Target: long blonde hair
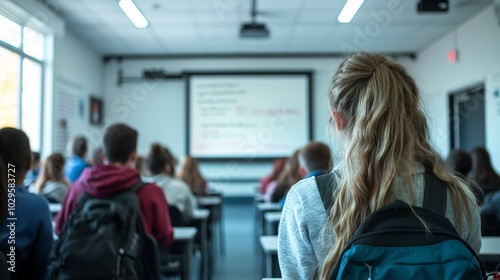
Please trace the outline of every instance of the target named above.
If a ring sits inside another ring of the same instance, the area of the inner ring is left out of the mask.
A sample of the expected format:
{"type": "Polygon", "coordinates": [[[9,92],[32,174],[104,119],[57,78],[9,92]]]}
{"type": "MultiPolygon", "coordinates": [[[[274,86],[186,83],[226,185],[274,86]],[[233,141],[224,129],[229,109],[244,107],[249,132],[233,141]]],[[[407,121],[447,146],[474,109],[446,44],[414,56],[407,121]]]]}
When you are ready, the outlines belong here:
{"type": "Polygon", "coordinates": [[[46,158],[42,166],[41,170],[40,175],[37,179],[35,185],[35,193],[41,193],[47,182],[50,181],[63,182],[67,184],[64,177],[63,172],[65,161],[63,155],[59,153],[55,153],[46,158]]]}
{"type": "Polygon", "coordinates": [[[199,169],[197,160],[190,156],[186,156],[178,172],[177,177],[181,180],[185,182],[191,189],[194,195],[201,196],[206,195],[206,186],[207,182],[203,177],[199,169]]]}
{"type": "Polygon", "coordinates": [[[468,225],[472,223],[472,213],[462,205],[475,205],[475,201],[470,199],[472,195],[462,180],[452,174],[430,145],[427,121],[420,105],[420,95],[415,82],[401,65],[380,55],[358,53],[347,58],[339,67],[333,79],[329,94],[331,110],[342,113],[347,118],[347,124],[341,133],[345,142],[344,167],[341,171],[341,177],[338,187],[334,193],[334,204],[329,214],[328,221],[334,232],[335,243],[326,258],[321,271],[321,279],[327,279],[341,255],[342,251],[364,219],[370,214],[383,206],[393,202],[398,196],[396,189],[398,182],[407,184],[408,193],[415,198],[415,183],[412,178],[412,171],[418,163],[447,184],[457,218],[459,230],[462,225],[464,216],[468,225]]]}

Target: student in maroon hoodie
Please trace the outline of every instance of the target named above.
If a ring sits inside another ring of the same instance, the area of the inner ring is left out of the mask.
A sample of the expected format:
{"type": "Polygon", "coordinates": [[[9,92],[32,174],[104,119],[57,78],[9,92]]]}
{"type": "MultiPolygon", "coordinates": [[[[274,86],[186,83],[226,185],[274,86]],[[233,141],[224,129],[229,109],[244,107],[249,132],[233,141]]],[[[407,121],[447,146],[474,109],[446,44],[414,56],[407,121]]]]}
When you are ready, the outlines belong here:
{"type": "MultiPolygon", "coordinates": [[[[105,158],[105,164],[86,169],[79,180],[74,183],[69,189],[62,203],[62,208],[56,219],[56,234],[61,235],[63,227],[69,216],[75,207],[81,195],[85,192],[92,196],[103,198],[109,197],[116,193],[132,187],[136,183],[141,179],[140,174],[132,168],[134,162],[137,156],[136,149],[138,134],[135,130],[124,124],[115,124],[107,128],[104,136],[103,147],[105,158]]],[[[169,245],[173,242],[173,229],[171,225],[167,202],[161,189],[156,185],[152,183],[148,183],[141,187],[137,193],[140,201],[140,212],[146,233],[154,237],[160,247],[165,247],[169,245]]]]}

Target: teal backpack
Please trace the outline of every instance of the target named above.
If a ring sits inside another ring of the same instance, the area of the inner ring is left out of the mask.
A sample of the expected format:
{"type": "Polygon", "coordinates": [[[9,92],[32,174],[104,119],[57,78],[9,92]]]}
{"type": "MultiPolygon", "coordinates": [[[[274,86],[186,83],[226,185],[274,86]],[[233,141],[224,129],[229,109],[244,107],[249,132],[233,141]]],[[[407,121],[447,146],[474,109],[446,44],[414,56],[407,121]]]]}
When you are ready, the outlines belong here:
{"type": "MultiPolygon", "coordinates": [[[[412,206],[414,211],[423,219],[430,230],[430,234],[415,216],[408,204],[400,200],[385,206],[369,215],[357,230],[344,250],[339,261],[333,269],[329,280],[339,280],[362,279],[366,280],[393,279],[441,279],[463,279],[472,280],[485,278],[486,274],[483,266],[479,258],[472,248],[461,238],[449,220],[445,217],[447,194],[446,185],[431,174],[425,173],[425,184],[424,203],[423,207],[412,206]]],[[[315,177],[324,206],[328,214],[333,204],[332,194],[335,187],[335,181],[331,173],[315,177]]]]}

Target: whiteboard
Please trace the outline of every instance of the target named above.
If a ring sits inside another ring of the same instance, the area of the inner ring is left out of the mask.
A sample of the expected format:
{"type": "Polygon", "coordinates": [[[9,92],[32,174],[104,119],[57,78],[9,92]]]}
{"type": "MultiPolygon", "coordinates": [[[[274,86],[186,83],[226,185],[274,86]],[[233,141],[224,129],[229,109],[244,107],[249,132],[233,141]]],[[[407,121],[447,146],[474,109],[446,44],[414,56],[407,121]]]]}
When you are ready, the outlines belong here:
{"type": "Polygon", "coordinates": [[[211,74],[189,74],[187,82],[188,100],[187,104],[188,132],[188,154],[196,158],[217,159],[237,158],[242,159],[288,157],[297,149],[306,144],[311,138],[311,87],[310,82],[311,73],[210,73],[211,74]]]}

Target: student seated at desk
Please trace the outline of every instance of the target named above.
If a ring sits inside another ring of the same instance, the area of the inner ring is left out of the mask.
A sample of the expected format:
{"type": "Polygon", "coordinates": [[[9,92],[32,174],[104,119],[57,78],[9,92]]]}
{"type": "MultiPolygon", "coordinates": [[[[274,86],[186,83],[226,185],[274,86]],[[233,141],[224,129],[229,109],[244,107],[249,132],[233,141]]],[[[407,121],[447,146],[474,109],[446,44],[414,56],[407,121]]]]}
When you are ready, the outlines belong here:
{"type": "Polygon", "coordinates": [[[186,156],[183,161],[178,172],[177,177],[179,179],[187,184],[195,196],[204,196],[208,195],[207,182],[203,177],[199,169],[197,160],[190,156],[186,156]]]}
{"type": "MultiPolygon", "coordinates": [[[[311,141],[299,151],[298,157],[300,166],[300,170],[301,174],[305,174],[304,178],[307,178],[324,174],[330,172],[332,167],[332,159],[330,149],[327,145],[321,142],[311,141]]],[[[283,209],[286,199],[286,194],[279,202],[283,209]]]]}
{"type": "MultiPolygon", "coordinates": [[[[15,209],[8,212],[8,218],[13,218],[16,220],[8,220],[4,217],[1,221],[0,238],[0,248],[5,255],[11,254],[13,244],[10,238],[12,228],[7,226],[14,224],[15,228],[15,272],[11,274],[11,279],[42,280],[47,279],[48,273],[47,267],[53,243],[52,224],[52,220],[47,201],[46,199],[38,195],[30,193],[22,187],[23,180],[30,167],[31,161],[31,153],[29,140],[24,132],[14,128],[2,128],[0,131],[0,164],[4,169],[4,173],[2,173],[2,180],[7,179],[9,194],[15,194],[15,209]],[[6,173],[12,175],[7,177],[6,173]]],[[[7,202],[7,198],[1,202],[3,203],[7,202]]]]}
{"type": "Polygon", "coordinates": [[[446,160],[447,165],[454,171],[456,175],[460,177],[464,180],[467,181],[477,200],[479,205],[483,204],[484,196],[482,189],[474,182],[467,179],[469,174],[472,169],[472,159],[470,155],[465,151],[461,149],[454,149],[450,151],[450,152],[446,160]]]}
{"type": "MultiPolygon", "coordinates": [[[[104,144],[103,149],[105,157],[105,164],[86,169],[79,180],[74,183],[69,189],[67,194],[62,203],[62,208],[56,218],[56,234],[60,236],[64,225],[75,208],[78,201],[84,192],[94,197],[103,198],[109,197],[115,194],[133,187],[141,178],[138,172],[132,168],[137,155],[136,150],[138,135],[137,131],[124,124],[114,124],[107,128],[104,135],[104,144]]],[[[173,241],[173,230],[168,212],[168,205],[164,197],[161,189],[153,183],[149,183],[142,186],[137,192],[140,203],[140,213],[145,232],[155,238],[159,247],[165,247],[170,245],[173,241]]]]}
{"type": "Polygon", "coordinates": [[[277,179],[283,170],[286,160],[286,158],[279,158],[273,161],[273,169],[271,174],[265,177],[260,181],[259,192],[261,194],[265,194],[269,186],[269,184],[277,179]]]}
{"type": "Polygon", "coordinates": [[[293,185],[302,179],[302,175],[299,170],[298,153],[299,152],[297,149],[291,157],[286,160],[283,170],[279,176],[278,179],[270,183],[268,187],[264,196],[264,201],[269,202],[278,202],[284,197],[291,187],[293,185]]]}
{"type": "Polygon", "coordinates": [[[472,164],[471,179],[477,183],[481,188],[483,192],[485,200],[488,194],[500,190],[500,176],[495,171],[491,162],[490,156],[487,150],[483,147],[477,147],[471,151],[472,164]]]}
{"type": "Polygon", "coordinates": [[[73,155],[66,160],[64,169],[64,173],[69,182],[72,183],[76,181],[81,175],[84,169],[90,166],[85,160],[87,153],[87,139],[83,136],[77,136],[72,139],[71,146],[71,154],[73,155]]]}
{"type": "Polygon", "coordinates": [[[102,147],[100,146],[99,146],[95,148],[92,153],[91,164],[93,166],[100,165],[104,164],[104,160],[105,160],[102,147]]]}
{"type": "Polygon", "coordinates": [[[26,177],[23,183],[23,186],[27,188],[31,185],[34,184],[38,177],[40,173],[41,165],[40,158],[40,154],[37,152],[33,152],[31,153],[32,159],[32,164],[30,170],[27,172],[26,177]]]}
{"type": "Polygon", "coordinates": [[[30,190],[31,192],[36,193],[43,196],[47,198],[50,203],[61,203],[68,188],[68,183],[65,178],[63,172],[64,164],[65,160],[62,154],[56,153],[46,158],[42,166],[42,170],[39,177],[35,183],[30,190]]]}
{"type": "Polygon", "coordinates": [[[500,191],[496,191],[489,194],[485,199],[484,203],[480,207],[480,211],[482,218],[482,236],[500,236],[500,191]]]}
{"type": "Polygon", "coordinates": [[[151,145],[150,153],[145,160],[145,164],[151,176],[149,177],[145,177],[145,181],[155,182],[163,191],[164,195],[170,206],[175,206],[182,214],[185,220],[189,221],[193,215],[193,211],[197,206],[197,202],[188,185],[182,181],[175,178],[172,174],[173,159],[167,148],[157,143],[151,145]]]}

